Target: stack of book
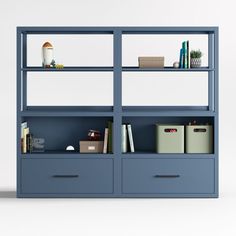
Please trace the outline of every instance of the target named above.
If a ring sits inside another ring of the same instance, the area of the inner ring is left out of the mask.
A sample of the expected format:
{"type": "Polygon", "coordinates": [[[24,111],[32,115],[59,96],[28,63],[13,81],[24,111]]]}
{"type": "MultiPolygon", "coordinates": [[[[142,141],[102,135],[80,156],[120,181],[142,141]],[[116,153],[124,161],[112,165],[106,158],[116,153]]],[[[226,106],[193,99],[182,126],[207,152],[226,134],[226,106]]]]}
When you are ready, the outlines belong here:
{"type": "Polygon", "coordinates": [[[113,123],[112,121],[108,121],[108,126],[109,127],[105,128],[104,139],[103,153],[113,153],[113,123]]]}
{"type": "Polygon", "coordinates": [[[30,135],[30,130],[27,124],[27,122],[22,122],[21,125],[21,149],[22,153],[28,153],[32,152],[32,141],[33,137],[31,133],[30,135]]]}
{"type": "Polygon", "coordinates": [[[133,153],[134,151],[135,153],[134,142],[133,137],[131,124],[122,124],[122,132],[121,136],[122,138],[121,143],[122,153],[127,153],[129,151],[133,153]]]}
{"type": "MultiPolygon", "coordinates": [[[[134,143],[133,137],[131,124],[122,124],[121,131],[121,145],[122,153],[127,153],[128,151],[133,152],[135,152],[134,143]]],[[[108,126],[109,127],[105,128],[104,141],[103,153],[113,153],[113,122],[111,121],[108,122],[108,126]]]]}
{"type": "Polygon", "coordinates": [[[179,68],[186,68],[184,69],[190,68],[190,52],[189,41],[185,41],[183,42],[182,43],[182,48],[180,50],[179,66],[179,68]]]}

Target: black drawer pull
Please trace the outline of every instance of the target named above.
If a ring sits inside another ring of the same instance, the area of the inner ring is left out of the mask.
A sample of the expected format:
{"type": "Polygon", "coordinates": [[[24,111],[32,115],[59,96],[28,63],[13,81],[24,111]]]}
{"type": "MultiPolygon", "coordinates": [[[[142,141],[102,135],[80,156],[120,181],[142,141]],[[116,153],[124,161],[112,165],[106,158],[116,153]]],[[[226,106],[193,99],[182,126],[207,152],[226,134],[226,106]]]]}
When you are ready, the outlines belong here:
{"type": "Polygon", "coordinates": [[[54,175],[51,177],[56,178],[77,178],[80,176],[78,175],[54,175]]]}
{"type": "Polygon", "coordinates": [[[179,175],[156,175],[153,177],[158,178],[178,178],[181,176],[179,175]]]}

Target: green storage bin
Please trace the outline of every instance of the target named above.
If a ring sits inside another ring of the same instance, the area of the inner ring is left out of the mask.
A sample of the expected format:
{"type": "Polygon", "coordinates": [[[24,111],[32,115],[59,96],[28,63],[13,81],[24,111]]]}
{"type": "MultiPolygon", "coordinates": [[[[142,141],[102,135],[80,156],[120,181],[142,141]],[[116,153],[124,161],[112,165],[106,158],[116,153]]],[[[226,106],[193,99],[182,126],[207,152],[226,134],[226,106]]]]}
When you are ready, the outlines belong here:
{"type": "Polygon", "coordinates": [[[186,128],[186,153],[213,153],[213,127],[210,125],[187,125],[186,128]]]}
{"type": "Polygon", "coordinates": [[[169,125],[164,125],[156,124],[156,149],[157,153],[184,153],[184,126],[182,125],[173,125],[167,124],[169,125]]]}

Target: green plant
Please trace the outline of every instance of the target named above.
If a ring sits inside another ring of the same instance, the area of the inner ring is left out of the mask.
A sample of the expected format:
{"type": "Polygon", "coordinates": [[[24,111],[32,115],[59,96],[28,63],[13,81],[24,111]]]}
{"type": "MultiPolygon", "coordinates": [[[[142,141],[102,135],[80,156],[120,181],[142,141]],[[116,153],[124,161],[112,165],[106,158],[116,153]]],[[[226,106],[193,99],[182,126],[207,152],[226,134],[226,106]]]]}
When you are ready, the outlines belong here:
{"type": "Polygon", "coordinates": [[[199,50],[191,50],[190,55],[191,58],[201,58],[203,55],[203,53],[199,50]]]}

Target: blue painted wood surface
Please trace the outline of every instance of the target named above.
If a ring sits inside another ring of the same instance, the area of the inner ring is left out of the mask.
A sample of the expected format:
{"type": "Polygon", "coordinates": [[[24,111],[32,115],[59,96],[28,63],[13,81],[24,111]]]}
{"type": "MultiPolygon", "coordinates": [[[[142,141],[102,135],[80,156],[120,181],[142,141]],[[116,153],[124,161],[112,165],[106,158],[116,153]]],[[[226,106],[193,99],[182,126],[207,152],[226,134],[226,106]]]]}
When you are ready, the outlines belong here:
{"type": "Polygon", "coordinates": [[[219,74],[218,51],[218,27],[17,27],[17,197],[24,197],[218,197],[218,175],[219,135],[218,100],[219,85],[218,78],[219,74]],[[114,107],[33,107],[27,106],[27,72],[43,72],[47,71],[55,72],[66,71],[113,71],[113,99],[114,107]],[[122,71],[148,72],[157,71],[166,72],[189,72],[193,73],[208,72],[208,106],[181,107],[177,106],[151,107],[122,107],[122,71]],[[122,67],[122,34],[199,34],[208,35],[208,67],[192,69],[176,69],[168,67],[157,69],[141,69],[137,67],[122,67]],[[113,67],[66,67],[61,70],[27,66],[27,37],[30,34],[113,34],[113,67]],[[155,154],[155,132],[154,125],[158,122],[177,122],[186,124],[193,119],[201,123],[211,123],[214,128],[214,154],[155,154]],[[103,132],[109,119],[113,121],[114,135],[113,154],[81,154],[77,152],[68,154],[63,149],[69,142],[78,147],[78,142],[86,136],[87,130],[93,127],[103,132]],[[36,136],[43,136],[47,141],[46,145],[47,151],[43,154],[22,154],[20,143],[21,121],[27,121],[36,136]],[[123,122],[132,124],[136,147],[136,153],[121,154],[121,126],[123,122]],[[150,178],[156,172],[166,176],[150,178]],[[73,175],[70,177],[66,176],[52,177],[52,175],[73,175]],[[167,177],[175,174],[181,177],[167,177]],[[79,171],[81,178],[75,177],[79,171]]]}

